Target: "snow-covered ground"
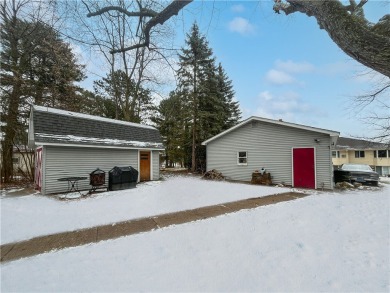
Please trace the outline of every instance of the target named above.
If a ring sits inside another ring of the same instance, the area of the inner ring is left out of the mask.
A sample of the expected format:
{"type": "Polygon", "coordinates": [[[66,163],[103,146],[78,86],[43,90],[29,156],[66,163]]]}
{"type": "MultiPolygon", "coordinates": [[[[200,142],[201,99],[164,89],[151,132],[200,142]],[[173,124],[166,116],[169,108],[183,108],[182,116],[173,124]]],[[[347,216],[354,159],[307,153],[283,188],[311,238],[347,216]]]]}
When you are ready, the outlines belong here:
{"type": "MultiPolygon", "coordinates": [[[[390,185],[384,185],[380,188],[339,192],[316,192],[311,196],[300,199],[238,212],[200,221],[193,222],[79,247],[62,250],[2,264],[1,271],[1,290],[5,292],[12,291],[29,291],[43,292],[66,291],[76,292],[123,291],[297,291],[315,292],[324,291],[365,292],[390,292],[389,275],[390,269],[389,242],[390,234],[390,185]]],[[[231,196],[233,188],[248,191],[250,186],[225,183],[218,183],[211,189],[205,188],[204,195],[207,199],[221,193],[231,196]]],[[[183,195],[185,190],[206,187],[212,183],[187,179],[176,179],[176,186],[172,193],[183,195]],[[178,183],[186,184],[182,188],[178,183]]],[[[165,194],[164,183],[137,188],[145,196],[156,188],[165,194]]],[[[89,214],[94,205],[90,206],[84,201],[61,203],[70,206],[84,205],[85,213],[89,214]]],[[[49,205],[49,200],[40,203],[49,205]]],[[[99,197],[91,201],[103,200],[99,197]]],[[[111,199],[123,196],[118,194],[111,199]]],[[[177,203],[171,202],[176,207],[177,203]]]]}
{"type": "Polygon", "coordinates": [[[169,177],[164,181],[158,181],[139,184],[133,189],[111,192],[100,193],[93,196],[81,199],[62,201],[51,197],[34,195],[19,197],[1,197],[1,244],[28,239],[38,236],[74,230],[166,213],[182,210],[192,209],[204,206],[279,193],[286,192],[291,189],[286,188],[268,187],[224,182],[206,181],[196,177],[169,177]]]}

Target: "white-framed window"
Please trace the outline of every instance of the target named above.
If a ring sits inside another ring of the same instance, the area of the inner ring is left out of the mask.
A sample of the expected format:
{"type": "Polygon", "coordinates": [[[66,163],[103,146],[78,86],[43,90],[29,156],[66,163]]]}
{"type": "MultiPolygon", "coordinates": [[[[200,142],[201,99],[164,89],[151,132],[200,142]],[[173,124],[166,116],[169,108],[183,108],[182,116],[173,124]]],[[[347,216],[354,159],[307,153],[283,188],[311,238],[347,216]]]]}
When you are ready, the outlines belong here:
{"type": "Polygon", "coordinates": [[[379,150],[377,151],[378,157],[379,158],[387,158],[387,150],[379,150]]]}
{"type": "Polygon", "coordinates": [[[20,158],[18,157],[14,157],[12,158],[13,164],[19,164],[20,159],[19,161],[20,158]]]}
{"type": "Polygon", "coordinates": [[[332,151],[332,158],[340,158],[340,151],[332,151]]]}
{"type": "Polygon", "coordinates": [[[237,165],[247,165],[247,158],[248,160],[247,152],[245,151],[241,151],[237,152],[237,165]]]}
{"type": "Polygon", "coordinates": [[[365,151],[355,151],[355,158],[364,158],[365,156],[365,151]]]}

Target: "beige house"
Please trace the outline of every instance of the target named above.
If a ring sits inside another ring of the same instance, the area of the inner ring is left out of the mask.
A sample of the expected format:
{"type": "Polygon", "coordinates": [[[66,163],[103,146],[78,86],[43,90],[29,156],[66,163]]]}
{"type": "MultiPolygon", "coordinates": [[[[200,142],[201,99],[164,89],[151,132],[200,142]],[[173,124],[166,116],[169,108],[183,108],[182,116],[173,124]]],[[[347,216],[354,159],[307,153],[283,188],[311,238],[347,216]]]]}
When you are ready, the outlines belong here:
{"type": "MultiPolygon", "coordinates": [[[[13,147],[13,156],[12,154],[13,170],[14,176],[29,176],[33,173],[34,161],[34,151],[22,145],[18,145],[13,147]]],[[[0,152],[0,163],[2,160],[2,152],[0,152]]]]}
{"type": "Polygon", "coordinates": [[[386,176],[390,174],[390,152],[389,145],[363,140],[349,138],[339,137],[335,148],[332,152],[332,159],[334,168],[337,169],[341,165],[347,163],[366,164],[370,165],[372,169],[379,173],[382,176],[386,176]]]}

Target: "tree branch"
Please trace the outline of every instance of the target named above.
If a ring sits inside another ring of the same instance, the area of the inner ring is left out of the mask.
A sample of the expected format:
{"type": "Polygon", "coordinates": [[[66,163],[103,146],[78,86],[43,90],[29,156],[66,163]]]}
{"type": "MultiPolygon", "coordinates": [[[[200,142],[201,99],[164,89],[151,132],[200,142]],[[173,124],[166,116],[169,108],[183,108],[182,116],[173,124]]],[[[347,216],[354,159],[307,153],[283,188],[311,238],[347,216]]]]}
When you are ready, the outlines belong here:
{"type": "Polygon", "coordinates": [[[364,4],[368,2],[368,0],[361,0],[360,3],[355,7],[358,8],[362,8],[364,4]]]}
{"type": "Polygon", "coordinates": [[[110,11],[118,11],[130,17],[154,17],[158,15],[158,13],[152,10],[148,9],[144,9],[144,8],[139,11],[133,12],[131,12],[121,7],[117,6],[107,6],[95,12],[91,12],[87,14],[87,17],[91,17],[100,15],[110,11]]]}
{"type": "Polygon", "coordinates": [[[131,17],[136,16],[147,16],[152,17],[145,25],[143,29],[144,38],[144,42],[127,47],[122,48],[110,51],[111,54],[123,52],[140,48],[145,47],[149,48],[150,42],[150,32],[152,28],[159,24],[162,25],[173,16],[177,15],[181,9],[182,9],[194,0],[174,0],[164,9],[158,13],[154,12],[154,14],[149,10],[144,9],[139,12],[130,12],[124,9],[119,7],[113,6],[106,7],[98,11],[87,15],[89,17],[99,15],[109,11],[114,10],[122,12],[131,17]],[[147,10],[150,14],[146,14],[147,10]]]}
{"type": "Polygon", "coordinates": [[[350,1],[350,5],[346,6],[345,5],[346,10],[347,10],[353,14],[356,11],[362,8],[368,1],[369,0],[361,0],[359,4],[358,3],[357,5],[355,0],[348,0],[350,1]]]}

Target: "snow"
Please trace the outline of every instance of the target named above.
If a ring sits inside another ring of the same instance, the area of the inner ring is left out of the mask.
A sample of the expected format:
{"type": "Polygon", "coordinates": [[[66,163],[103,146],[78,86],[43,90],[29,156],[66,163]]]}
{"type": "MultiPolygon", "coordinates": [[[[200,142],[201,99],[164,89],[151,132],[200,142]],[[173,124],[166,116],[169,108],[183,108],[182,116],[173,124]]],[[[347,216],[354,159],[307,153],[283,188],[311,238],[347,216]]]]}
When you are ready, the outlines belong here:
{"type": "Polygon", "coordinates": [[[285,188],[267,187],[233,183],[208,181],[193,177],[174,177],[164,181],[155,181],[139,184],[133,189],[119,191],[100,193],[84,199],[69,201],[60,201],[51,197],[34,195],[15,198],[1,197],[1,244],[24,240],[43,235],[47,235],[60,232],[69,231],[128,220],[183,210],[192,209],[204,206],[279,193],[286,192],[291,189],[285,188]]]}
{"type": "MultiPolygon", "coordinates": [[[[7,189],[6,191],[7,193],[11,193],[18,192],[24,190],[24,188],[17,188],[13,189],[7,189]]],[[[5,196],[6,194],[4,189],[3,191],[2,189],[0,197],[1,196],[5,196]]]]}
{"type": "MultiPolygon", "coordinates": [[[[66,249],[2,264],[1,273],[1,291],[34,291],[38,292],[157,291],[177,292],[190,291],[223,291],[348,292],[390,292],[389,278],[390,264],[389,247],[390,219],[389,204],[390,186],[385,184],[381,188],[335,192],[315,192],[310,196],[295,200],[238,212],[200,221],[193,222],[79,247],[66,249]]],[[[194,188],[201,192],[204,184],[205,199],[221,192],[231,195],[231,190],[238,186],[246,193],[246,185],[219,182],[211,189],[211,182],[183,179],[174,179],[176,188],[165,183],[148,185],[138,189],[145,195],[155,189],[165,193],[168,187],[177,195],[194,188]]],[[[65,202],[74,208],[89,201],[65,202]]],[[[169,198],[162,197],[158,204],[166,200],[175,205],[169,198]]],[[[93,206],[84,206],[84,211],[88,213],[93,206]]],[[[94,202],[107,196],[88,200],[94,202]]],[[[198,193],[193,200],[200,201],[198,193]]],[[[111,200],[122,196],[117,193],[111,200]]],[[[187,201],[192,201],[192,197],[186,197],[187,201]]],[[[29,204],[23,203],[25,209],[29,204]]]]}
{"type": "Polygon", "coordinates": [[[87,137],[71,135],[59,135],[40,133],[36,133],[36,138],[49,138],[54,139],[61,142],[66,142],[89,143],[99,143],[111,145],[123,145],[135,147],[144,147],[163,148],[163,144],[161,143],[149,142],[133,141],[114,139],[101,138],[87,137]]]}
{"type": "Polygon", "coordinates": [[[103,117],[85,114],[58,109],[42,106],[40,106],[34,105],[34,109],[37,111],[46,112],[63,115],[81,118],[86,119],[101,121],[118,124],[128,125],[136,127],[151,129],[155,129],[154,127],[147,125],[129,122],[118,120],[111,119],[103,117]]]}

